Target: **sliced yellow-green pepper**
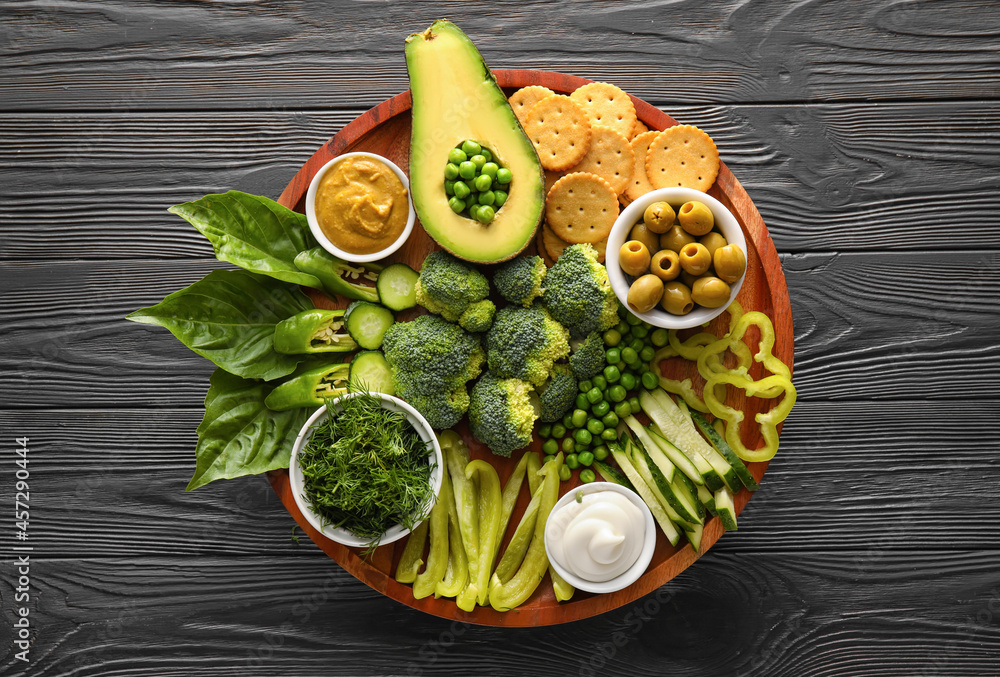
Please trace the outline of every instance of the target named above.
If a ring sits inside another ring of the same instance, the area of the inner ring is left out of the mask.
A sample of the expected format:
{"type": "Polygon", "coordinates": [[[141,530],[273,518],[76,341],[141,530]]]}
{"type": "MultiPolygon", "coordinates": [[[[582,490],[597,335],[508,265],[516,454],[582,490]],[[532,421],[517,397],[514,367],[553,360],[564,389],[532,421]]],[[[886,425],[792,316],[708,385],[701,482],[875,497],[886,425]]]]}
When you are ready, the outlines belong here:
{"type": "Polygon", "coordinates": [[[465,548],[468,571],[468,582],[455,601],[459,607],[466,611],[474,610],[478,594],[476,583],[478,579],[479,541],[478,488],[475,481],[467,478],[465,472],[469,462],[469,452],[462,438],[455,431],[447,430],[439,433],[439,440],[452,483],[462,541],[465,548]]]}
{"type": "Polygon", "coordinates": [[[355,351],[359,346],[344,328],[344,310],[311,309],[299,313],[276,324],[273,340],[274,349],[278,352],[288,354],[338,353],[355,351]]]}
{"type": "Polygon", "coordinates": [[[534,534],[535,525],[541,502],[541,491],[535,491],[505,551],[496,568],[495,575],[502,583],[506,583],[513,577],[523,560],[534,534]]]}
{"type": "Polygon", "coordinates": [[[454,500],[449,503],[449,518],[448,522],[449,536],[449,560],[444,579],[435,588],[435,597],[457,597],[466,586],[468,582],[468,563],[464,545],[462,541],[461,532],[457,510],[454,500]]]}
{"type": "Polygon", "coordinates": [[[413,595],[415,599],[421,599],[434,593],[437,587],[444,579],[449,561],[449,533],[448,524],[449,514],[448,505],[454,502],[452,490],[452,484],[446,471],[444,476],[437,500],[432,509],[428,520],[429,524],[430,547],[425,570],[418,574],[413,584],[413,595]]]}
{"type": "Polygon", "coordinates": [[[771,459],[777,451],[779,441],[777,427],[788,415],[796,399],[796,391],[789,378],[779,375],[774,375],[755,381],[745,374],[730,373],[714,374],[707,382],[704,390],[705,402],[713,415],[726,421],[726,440],[734,451],[742,460],[750,462],[765,461],[771,459]],[[767,412],[756,414],[755,419],[759,425],[765,446],[752,450],[745,446],[741,438],[740,427],[745,417],[743,412],[726,405],[716,396],[715,386],[720,384],[730,385],[744,390],[748,397],[776,397],[775,393],[784,395],[780,403],[767,412]]]}
{"type": "Polygon", "coordinates": [[[427,540],[429,526],[428,520],[424,520],[411,531],[396,569],[395,580],[401,583],[409,584],[415,581],[421,567],[424,563],[422,556],[427,540]]]}
{"type": "Polygon", "coordinates": [[[466,477],[471,480],[474,476],[478,476],[479,492],[479,539],[476,587],[478,591],[477,600],[480,605],[485,605],[488,597],[490,576],[499,538],[498,532],[502,516],[502,501],[499,477],[492,465],[485,461],[477,459],[470,462],[466,470],[466,477]]]}

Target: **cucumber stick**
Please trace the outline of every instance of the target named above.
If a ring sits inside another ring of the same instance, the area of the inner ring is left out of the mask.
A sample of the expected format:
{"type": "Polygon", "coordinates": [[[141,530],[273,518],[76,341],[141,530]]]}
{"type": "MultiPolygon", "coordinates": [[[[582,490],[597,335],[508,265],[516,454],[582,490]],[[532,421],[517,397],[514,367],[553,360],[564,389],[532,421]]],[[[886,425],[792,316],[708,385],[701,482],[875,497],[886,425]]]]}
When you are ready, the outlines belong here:
{"type": "Polygon", "coordinates": [[[652,463],[646,451],[637,445],[631,445],[630,456],[636,469],[647,484],[673,521],[677,521],[670,512],[676,514],[680,520],[694,524],[702,522],[697,515],[697,510],[694,505],[676,492],[671,482],[667,481],[656,465],[652,463]]]}
{"type": "MultiPolygon", "coordinates": [[[[658,448],[648,431],[642,426],[634,416],[628,416],[623,420],[626,424],[633,432],[637,438],[640,445],[645,449],[658,448]]],[[[676,470],[675,465],[662,454],[658,454],[660,461],[657,466],[665,477],[668,483],[672,481],[676,470]]]]}
{"type": "Polygon", "coordinates": [[[705,507],[709,514],[713,515],[713,516],[717,514],[714,495],[706,486],[699,486],[697,489],[698,497],[699,499],[705,507]]]}
{"type": "Polygon", "coordinates": [[[647,451],[653,456],[655,450],[660,452],[674,465],[691,481],[698,485],[704,484],[704,479],[701,472],[692,461],[685,456],[681,451],[659,434],[652,427],[647,429],[650,437],[654,444],[652,445],[653,449],[647,447],[647,451]]]}
{"type": "Polygon", "coordinates": [[[707,439],[733,468],[743,485],[750,491],[755,491],[759,489],[759,485],[740,458],[735,453],[723,437],[701,413],[696,411],[690,411],[691,418],[707,439]]]}
{"type": "Polygon", "coordinates": [[[724,487],[715,493],[715,508],[725,530],[729,531],[737,529],[736,514],[733,495],[728,488],[724,487]]]}
{"type": "MultiPolygon", "coordinates": [[[[726,485],[721,476],[717,473],[708,460],[699,454],[693,453],[689,459],[702,476],[704,484],[709,490],[713,492],[726,485]]],[[[657,435],[653,440],[661,439],[670,444],[662,430],[655,423],[651,423],[649,430],[657,435]]]]}
{"type": "Polygon", "coordinates": [[[680,532],[667,516],[660,503],[635,469],[625,451],[618,444],[612,443],[608,446],[619,467],[626,475],[638,494],[650,509],[656,521],[663,531],[671,545],[678,545],[680,537],[680,532]]]}
{"type": "Polygon", "coordinates": [[[621,471],[607,463],[600,461],[595,461],[594,466],[603,479],[608,482],[615,483],[628,488],[634,490],[634,487],[625,475],[621,471]]]}

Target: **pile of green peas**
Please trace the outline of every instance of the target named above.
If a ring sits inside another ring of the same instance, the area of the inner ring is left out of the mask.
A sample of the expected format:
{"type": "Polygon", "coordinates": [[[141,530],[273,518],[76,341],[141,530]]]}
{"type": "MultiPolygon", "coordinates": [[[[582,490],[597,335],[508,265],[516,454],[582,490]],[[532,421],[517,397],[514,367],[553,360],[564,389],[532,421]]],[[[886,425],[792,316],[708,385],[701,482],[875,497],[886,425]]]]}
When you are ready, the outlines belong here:
{"type": "Polygon", "coordinates": [[[444,173],[445,177],[444,184],[449,206],[454,212],[484,224],[492,222],[497,212],[507,200],[512,176],[511,171],[499,165],[489,150],[476,141],[467,139],[450,151],[444,173]]]}
{"type": "Polygon", "coordinates": [[[601,373],[591,379],[580,382],[575,409],[565,415],[560,422],[540,425],[539,430],[545,462],[560,451],[565,452],[565,462],[560,471],[560,479],[565,482],[571,478],[573,470],[581,468],[579,478],[584,483],[596,481],[596,475],[591,466],[596,461],[604,461],[610,454],[606,442],[618,440],[617,428],[622,418],[641,412],[638,396],[639,389],[654,390],[659,386],[658,374],[651,370],[650,364],[657,349],[668,344],[667,330],[653,327],[623,308],[619,308],[619,324],[603,334],[606,365],[601,373]]]}

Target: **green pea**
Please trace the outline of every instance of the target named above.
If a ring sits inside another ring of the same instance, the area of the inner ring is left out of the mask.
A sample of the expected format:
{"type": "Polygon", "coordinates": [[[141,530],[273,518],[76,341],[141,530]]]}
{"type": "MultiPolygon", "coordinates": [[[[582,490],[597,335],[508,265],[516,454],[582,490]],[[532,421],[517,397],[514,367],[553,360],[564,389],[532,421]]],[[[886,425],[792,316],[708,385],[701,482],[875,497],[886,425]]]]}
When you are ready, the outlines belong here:
{"type": "Polygon", "coordinates": [[[449,206],[452,210],[454,212],[458,214],[462,213],[466,207],[466,203],[461,199],[456,196],[452,196],[448,201],[449,206]]]}
{"type": "Polygon", "coordinates": [[[555,459],[555,455],[550,454],[543,457],[542,462],[542,466],[550,461],[555,459]]]}
{"type": "Polygon", "coordinates": [[[572,471],[567,465],[563,464],[564,465],[560,466],[559,475],[560,480],[564,482],[569,480],[572,476],[572,471]]]}
{"type": "Polygon", "coordinates": [[[639,357],[641,361],[647,363],[652,360],[656,352],[654,346],[648,345],[642,348],[639,352],[639,357]]]}
{"type": "Polygon", "coordinates": [[[591,466],[595,459],[595,454],[589,451],[578,453],[578,460],[581,466],[591,466]]]}
{"type": "Polygon", "coordinates": [[[561,447],[562,451],[568,454],[572,453],[575,448],[575,442],[573,437],[568,436],[563,439],[561,443],[561,447]]]}
{"type": "Polygon", "coordinates": [[[474,182],[474,186],[476,190],[482,192],[487,191],[491,188],[492,184],[492,179],[490,176],[481,174],[475,177],[474,182]]]}
{"type": "Polygon", "coordinates": [[[576,398],[576,409],[586,409],[590,407],[590,403],[587,397],[586,393],[579,393],[576,398]]]}
{"type": "Polygon", "coordinates": [[[618,402],[614,408],[614,413],[621,419],[631,415],[631,408],[628,402],[623,400],[618,402]]]}
{"type": "Polygon", "coordinates": [[[605,427],[605,429],[612,428],[612,429],[617,427],[620,421],[618,416],[614,411],[610,411],[604,415],[601,420],[605,427]]]}
{"type": "Polygon", "coordinates": [[[616,346],[621,342],[622,334],[615,329],[608,329],[603,335],[603,340],[606,346],[611,347],[616,346]]]}
{"type": "Polygon", "coordinates": [[[640,376],[645,373],[651,371],[650,367],[648,362],[640,362],[633,368],[633,372],[640,376]]]}
{"type": "Polygon", "coordinates": [[[495,217],[495,211],[492,206],[484,205],[480,205],[476,219],[478,221],[484,224],[490,223],[495,217]]]}
{"type": "Polygon", "coordinates": [[[502,207],[508,197],[508,193],[504,191],[500,190],[494,190],[495,200],[495,205],[497,208],[502,207]]]}
{"type": "Polygon", "coordinates": [[[487,161],[480,167],[481,174],[489,176],[492,178],[495,177],[499,168],[497,164],[493,162],[487,161]]]}
{"type": "Polygon", "coordinates": [[[591,432],[585,428],[581,428],[575,431],[573,438],[575,442],[581,445],[588,445],[592,442],[593,436],[591,432]]]}
{"type": "Polygon", "coordinates": [[[650,331],[647,326],[640,325],[633,328],[631,333],[633,337],[641,339],[645,339],[650,331]]]}
{"type": "Polygon", "coordinates": [[[478,199],[479,204],[482,205],[492,206],[495,202],[495,193],[489,190],[483,191],[485,192],[480,192],[478,199]]]}
{"type": "Polygon", "coordinates": [[[552,438],[557,439],[563,438],[566,434],[568,426],[562,423],[556,423],[552,425],[551,434],[552,438]]]}
{"type": "MultiPolygon", "coordinates": [[[[627,395],[627,389],[620,384],[617,384],[608,389],[608,395],[613,402],[620,403],[626,399],[627,395]]],[[[616,406],[615,410],[617,413],[618,409],[616,406]]]]}
{"type": "Polygon", "coordinates": [[[476,166],[470,161],[467,160],[460,163],[458,167],[459,169],[459,175],[462,179],[471,180],[476,176],[476,166]]]}
{"type": "Polygon", "coordinates": [[[481,147],[480,154],[485,157],[487,162],[491,162],[493,159],[492,153],[485,147],[481,147]]]}
{"type": "Polygon", "coordinates": [[[635,327],[641,325],[643,322],[643,320],[637,316],[631,313],[627,313],[624,319],[626,323],[635,327]]]}
{"type": "Polygon", "coordinates": [[[608,382],[604,376],[599,374],[592,378],[593,386],[603,391],[607,388],[608,382]]]}
{"type": "Polygon", "coordinates": [[[614,365],[608,365],[603,371],[604,377],[609,384],[617,383],[620,379],[621,373],[618,367],[614,365]]]}
{"type": "Polygon", "coordinates": [[[658,387],[658,377],[652,372],[647,372],[642,374],[641,379],[641,385],[645,390],[652,391],[658,387]]]}
{"type": "Polygon", "coordinates": [[[594,418],[588,419],[586,430],[595,436],[600,435],[604,431],[605,427],[601,420],[594,418]]]}
{"type": "Polygon", "coordinates": [[[512,173],[509,169],[505,168],[500,168],[497,172],[496,179],[499,184],[507,184],[511,183],[512,179],[512,173]]]}
{"type": "Polygon", "coordinates": [[[444,186],[446,194],[450,196],[454,194],[454,188],[455,180],[444,180],[444,186]]]}
{"type": "Polygon", "coordinates": [[[630,335],[631,328],[629,324],[624,321],[620,321],[615,327],[615,329],[622,337],[624,340],[624,337],[630,335]]]}
{"type": "Polygon", "coordinates": [[[637,382],[637,378],[632,374],[627,372],[622,375],[620,382],[621,386],[627,391],[631,391],[636,388],[637,382]]]}
{"type": "Polygon", "coordinates": [[[486,158],[480,153],[472,156],[468,159],[476,166],[477,173],[481,173],[482,168],[487,162],[486,158]]]}
{"type": "Polygon", "coordinates": [[[633,338],[629,343],[629,347],[630,347],[638,354],[642,350],[645,345],[643,341],[637,338],[633,338]]]}
{"type": "Polygon", "coordinates": [[[597,403],[591,408],[591,412],[598,417],[602,417],[606,415],[610,412],[610,403],[603,399],[597,403]]]}
{"type": "Polygon", "coordinates": [[[467,184],[462,181],[456,180],[453,185],[454,191],[455,196],[463,200],[471,194],[471,190],[467,184]]]}
{"type": "Polygon", "coordinates": [[[481,153],[482,149],[481,145],[475,141],[470,139],[464,141],[461,145],[461,149],[466,155],[471,156],[476,155],[481,153]]]}
{"type": "Polygon", "coordinates": [[[470,203],[468,209],[469,217],[477,221],[479,220],[479,211],[480,205],[475,201],[476,199],[475,194],[469,198],[468,202],[470,203]]]}
{"type": "Polygon", "coordinates": [[[665,346],[669,342],[667,329],[659,328],[652,332],[650,338],[653,345],[658,348],[665,346]]]}
{"type": "Polygon", "coordinates": [[[611,348],[606,351],[605,358],[607,363],[611,365],[615,365],[621,363],[621,352],[619,348],[611,348]]]}
{"type": "Polygon", "coordinates": [[[588,468],[584,468],[580,473],[579,477],[581,482],[586,483],[593,483],[596,479],[596,474],[592,469],[588,468]]]}
{"type": "Polygon", "coordinates": [[[578,408],[572,412],[572,418],[573,428],[581,428],[586,424],[588,417],[588,412],[581,408],[578,408]]]}
{"type": "Polygon", "coordinates": [[[542,446],[542,450],[543,454],[549,455],[553,455],[559,452],[559,442],[555,439],[550,438],[543,442],[542,446]]]}
{"type": "Polygon", "coordinates": [[[602,444],[597,446],[593,450],[594,459],[598,461],[604,461],[608,456],[610,452],[606,445],[602,444]]]}
{"type": "Polygon", "coordinates": [[[603,399],[603,393],[599,388],[595,386],[590,390],[586,393],[586,397],[589,403],[588,408],[590,404],[591,405],[595,404],[603,399]]]}
{"type": "Polygon", "coordinates": [[[459,169],[458,164],[450,163],[446,164],[444,175],[446,180],[456,180],[459,176],[459,169]]]}
{"type": "MultiPolygon", "coordinates": [[[[601,439],[605,441],[614,441],[618,438],[616,428],[606,428],[601,434],[601,439]]],[[[628,403],[620,403],[626,405],[628,403]]]]}
{"type": "Polygon", "coordinates": [[[631,347],[627,347],[621,350],[621,358],[624,363],[628,365],[635,364],[638,360],[638,352],[631,347]]]}
{"type": "Polygon", "coordinates": [[[551,434],[552,425],[550,423],[546,423],[539,426],[538,431],[539,436],[543,438],[549,438],[551,434]]]}
{"type": "Polygon", "coordinates": [[[633,396],[634,397],[629,398],[628,403],[630,407],[632,414],[638,414],[641,410],[641,406],[637,397],[633,396]]]}
{"type": "Polygon", "coordinates": [[[585,393],[593,388],[593,384],[591,380],[587,380],[579,381],[578,384],[578,388],[581,393],[585,393]]]}
{"type": "Polygon", "coordinates": [[[448,163],[456,165],[456,170],[458,164],[468,159],[468,155],[459,148],[454,148],[449,151],[448,159],[448,163]]]}

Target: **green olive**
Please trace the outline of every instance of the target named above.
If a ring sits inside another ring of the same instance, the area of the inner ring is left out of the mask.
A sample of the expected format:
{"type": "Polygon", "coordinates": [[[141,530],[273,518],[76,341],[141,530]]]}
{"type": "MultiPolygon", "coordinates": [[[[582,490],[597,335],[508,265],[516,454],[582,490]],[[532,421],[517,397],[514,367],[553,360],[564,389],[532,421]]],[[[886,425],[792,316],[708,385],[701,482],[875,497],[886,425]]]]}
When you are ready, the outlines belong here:
{"type": "Polygon", "coordinates": [[[696,238],[687,233],[679,226],[673,226],[665,233],[659,236],[659,246],[650,250],[661,249],[668,249],[677,252],[686,244],[696,241],[696,238]]]}
{"type": "Polygon", "coordinates": [[[649,268],[651,273],[655,275],[665,282],[673,280],[680,274],[681,269],[679,263],[679,258],[677,253],[671,250],[660,250],[651,257],[649,268]]]}
{"type": "Polygon", "coordinates": [[[682,205],[678,214],[678,219],[681,227],[690,234],[696,236],[701,236],[710,232],[714,226],[714,217],[712,212],[705,204],[695,201],[690,201],[682,205]]]}
{"type": "Polygon", "coordinates": [[[725,282],[717,277],[705,276],[696,280],[691,290],[691,297],[695,303],[708,308],[716,308],[728,303],[731,292],[730,286],[725,282]]]}
{"type": "Polygon", "coordinates": [[[638,222],[631,230],[628,240],[633,240],[641,242],[645,245],[648,251],[652,252],[659,249],[659,236],[648,229],[644,222],[638,222]]]}
{"type": "Polygon", "coordinates": [[[689,288],[693,287],[694,282],[701,276],[693,275],[682,268],[678,279],[689,288]]]}
{"type": "Polygon", "coordinates": [[[746,270],[746,259],[744,253],[738,245],[730,244],[716,250],[713,258],[715,267],[716,275],[723,280],[731,284],[740,279],[746,270]]]}
{"type": "Polygon", "coordinates": [[[645,224],[650,231],[659,234],[665,233],[668,229],[674,225],[676,216],[673,208],[666,202],[661,201],[649,205],[644,212],[643,218],[645,224]]]}
{"type": "Polygon", "coordinates": [[[721,247],[726,246],[728,243],[725,237],[717,231],[712,231],[698,239],[698,241],[705,246],[713,257],[716,250],[721,247]]]}
{"type": "Polygon", "coordinates": [[[690,289],[682,283],[675,281],[665,283],[660,303],[661,307],[666,311],[674,315],[686,315],[693,309],[694,305],[692,298],[690,289]]]}
{"type": "Polygon", "coordinates": [[[623,272],[633,277],[637,277],[647,272],[650,262],[650,256],[649,249],[642,242],[635,240],[630,240],[622,245],[619,251],[619,264],[623,272]]]}
{"type": "Polygon", "coordinates": [[[644,313],[654,308],[663,296],[663,280],[652,274],[647,274],[638,278],[629,289],[627,297],[627,303],[630,309],[638,313],[644,313]]]}
{"type": "Polygon", "coordinates": [[[679,253],[679,260],[681,268],[694,276],[699,276],[705,273],[712,265],[713,260],[706,247],[697,241],[684,246],[679,253]]]}

